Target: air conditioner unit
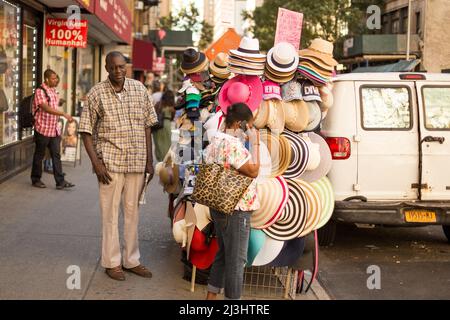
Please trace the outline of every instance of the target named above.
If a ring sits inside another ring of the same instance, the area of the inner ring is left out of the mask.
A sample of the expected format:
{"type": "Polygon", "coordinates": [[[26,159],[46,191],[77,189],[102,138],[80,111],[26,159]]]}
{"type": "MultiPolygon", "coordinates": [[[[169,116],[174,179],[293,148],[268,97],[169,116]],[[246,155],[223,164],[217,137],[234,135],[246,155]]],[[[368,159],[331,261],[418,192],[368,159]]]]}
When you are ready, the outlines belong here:
{"type": "Polygon", "coordinates": [[[137,1],[135,4],[135,10],[143,10],[144,8],[144,2],[142,1],[137,1]]]}

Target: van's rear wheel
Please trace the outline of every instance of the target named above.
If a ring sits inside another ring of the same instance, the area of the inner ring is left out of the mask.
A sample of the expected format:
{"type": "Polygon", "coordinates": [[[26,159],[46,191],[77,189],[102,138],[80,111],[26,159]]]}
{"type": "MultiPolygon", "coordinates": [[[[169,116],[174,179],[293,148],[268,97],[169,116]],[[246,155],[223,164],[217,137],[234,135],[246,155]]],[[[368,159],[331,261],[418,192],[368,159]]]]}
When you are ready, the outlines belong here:
{"type": "Polygon", "coordinates": [[[450,226],[448,225],[443,225],[442,227],[445,235],[446,235],[448,242],[450,242],[450,226]]]}
{"type": "Polygon", "coordinates": [[[331,246],[334,242],[336,234],[337,224],[334,220],[330,220],[328,223],[321,228],[317,230],[318,234],[318,239],[320,247],[321,246],[331,246]]]}

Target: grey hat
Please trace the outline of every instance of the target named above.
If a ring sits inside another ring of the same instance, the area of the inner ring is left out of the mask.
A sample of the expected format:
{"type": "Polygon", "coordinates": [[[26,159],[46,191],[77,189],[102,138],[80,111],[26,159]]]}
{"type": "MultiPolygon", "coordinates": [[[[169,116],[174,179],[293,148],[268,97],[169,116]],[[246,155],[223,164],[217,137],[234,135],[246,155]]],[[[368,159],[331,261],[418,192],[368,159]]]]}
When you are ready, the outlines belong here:
{"type": "Polygon", "coordinates": [[[302,94],[302,88],[300,83],[295,80],[291,80],[281,86],[282,96],[283,100],[287,102],[294,100],[301,100],[303,99],[302,94]]]}

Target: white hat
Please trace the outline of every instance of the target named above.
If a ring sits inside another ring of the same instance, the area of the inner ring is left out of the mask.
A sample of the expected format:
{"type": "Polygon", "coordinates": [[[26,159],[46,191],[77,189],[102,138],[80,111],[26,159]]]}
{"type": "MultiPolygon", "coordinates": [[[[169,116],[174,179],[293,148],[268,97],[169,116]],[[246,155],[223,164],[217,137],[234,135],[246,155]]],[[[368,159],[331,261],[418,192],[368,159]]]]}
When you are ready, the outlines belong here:
{"type": "Polygon", "coordinates": [[[259,40],[254,38],[247,37],[243,37],[241,40],[239,47],[235,50],[230,50],[230,53],[233,55],[246,57],[253,58],[251,57],[258,58],[264,58],[265,56],[266,55],[260,53],[259,44],[259,40]]]}
{"type": "Polygon", "coordinates": [[[273,70],[285,73],[290,73],[296,69],[298,65],[299,59],[298,53],[292,44],[285,42],[280,42],[272,48],[269,51],[267,55],[267,63],[273,70]]]}
{"type": "Polygon", "coordinates": [[[188,87],[192,86],[192,84],[189,78],[185,80],[184,79],[182,87],[178,90],[178,93],[183,93],[188,87]]]}

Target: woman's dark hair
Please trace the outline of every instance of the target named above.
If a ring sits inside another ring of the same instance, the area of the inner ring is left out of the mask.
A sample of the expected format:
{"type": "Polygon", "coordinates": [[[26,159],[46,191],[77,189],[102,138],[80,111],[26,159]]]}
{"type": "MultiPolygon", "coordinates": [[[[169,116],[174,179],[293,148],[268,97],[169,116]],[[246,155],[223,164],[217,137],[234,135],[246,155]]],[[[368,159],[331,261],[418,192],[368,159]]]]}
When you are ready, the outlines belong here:
{"type": "Polygon", "coordinates": [[[175,106],[175,97],[173,91],[169,90],[167,90],[162,94],[161,101],[162,106],[167,106],[171,107],[175,106]]]}
{"type": "Polygon", "coordinates": [[[159,80],[154,80],[152,83],[152,89],[153,93],[158,92],[162,91],[161,90],[161,85],[159,80]]]}
{"type": "Polygon", "coordinates": [[[244,103],[236,103],[227,108],[227,114],[225,120],[226,126],[228,127],[232,124],[237,121],[248,121],[253,118],[253,114],[249,107],[244,103]]]}

